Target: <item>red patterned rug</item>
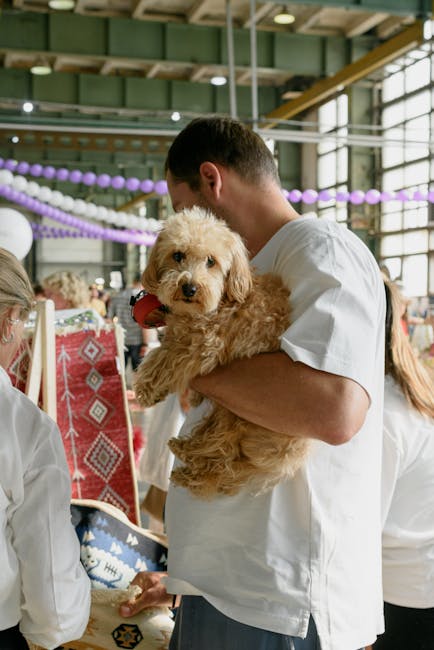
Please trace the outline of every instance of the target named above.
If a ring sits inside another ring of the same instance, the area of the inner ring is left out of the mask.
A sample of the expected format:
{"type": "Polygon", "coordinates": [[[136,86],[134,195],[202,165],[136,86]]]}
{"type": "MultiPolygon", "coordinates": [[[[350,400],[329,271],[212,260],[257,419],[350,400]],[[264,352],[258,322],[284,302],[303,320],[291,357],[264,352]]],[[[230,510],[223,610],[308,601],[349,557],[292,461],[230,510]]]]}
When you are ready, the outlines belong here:
{"type": "MultiPolygon", "coordinates": [[[[115,330],[105,330],[98,333],[91,329],[80,329],[79,331],[56,335],[57,421],[63,440],[72,481],[72,498],[92,499],[109,503],[123,511],[131,522],[138,524],[140,520],[132,433],[125,393],[116,360],[119,355],[117,348],[115,330]]],[[[30,338],[18,352],[8,371],[13,385],[25,392],[29,362],[30,338]]]]}
{"type": "Polygon", "coordinates": [[[123,511],[132,522],[139,523],[138,503],[132,438],[121,379],[116,363],[117,349],[114,331],[101,331],[98,336],[94,331],[81,331],[56,337],[57,421],[62,434],[73,485],[72,498],[101,500],[110,503],[123,511]]]}

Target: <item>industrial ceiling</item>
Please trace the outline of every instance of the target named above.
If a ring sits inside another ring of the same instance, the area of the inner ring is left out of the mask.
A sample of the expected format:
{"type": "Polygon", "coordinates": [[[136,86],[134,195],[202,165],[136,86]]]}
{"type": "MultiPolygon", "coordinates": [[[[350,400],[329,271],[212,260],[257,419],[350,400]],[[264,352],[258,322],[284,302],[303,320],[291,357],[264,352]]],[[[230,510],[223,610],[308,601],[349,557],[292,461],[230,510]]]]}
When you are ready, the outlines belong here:
{"type": "Polygon", "coordinates": [[[0,18],[0,156],[70,167],[76,165],[110,173],[127,164],[131,173],[144,177],[157,174],[173,134],[194,115],[208,113],[233,113],[245,121],[256,117],[269,129],[325,100],[350,83],[375,83],[388,63],[422,42],[422,22],[431,16],[431,0],[329,0],[320,4],[312,1],[278,3],[243,0],[158,0],[76,0],[69,12],[50,9],[48,0],[13,0],[3,2],[0,18]],[[290,25],[278,26],[272,19],[283,9],[295,18],[290,25]],[[34,65],[48,65],[52,73],[41,77],[29,72],[34,65]],[[216,87],[209,82],[214,75],[225,76],[231,83],[216,87]],[[24,100],[35,104],[31,115],[22,111],[24,100]],[[179,123],[171,120],[174,110],[180,115],[179,123]],[[252,115],[252,104],[257,102],[257,116],[252,115]]]}

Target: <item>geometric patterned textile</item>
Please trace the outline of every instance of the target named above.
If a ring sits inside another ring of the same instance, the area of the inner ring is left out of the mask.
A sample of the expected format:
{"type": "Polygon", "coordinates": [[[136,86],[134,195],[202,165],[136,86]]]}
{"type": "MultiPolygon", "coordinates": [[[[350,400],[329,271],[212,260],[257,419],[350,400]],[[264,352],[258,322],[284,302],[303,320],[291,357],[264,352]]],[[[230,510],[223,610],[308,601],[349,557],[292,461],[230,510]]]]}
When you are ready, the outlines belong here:
{"type": "Polygon", "coordinates": [[[136,615],[127,619],[120,616],[117,611],[119,603],[128,599],[129,595],[127,590],[92,591],[91,611],[88,626],[82,638],[63,645],[60,650],[117,650],[121,649],[138,650],[167,650],[174,625],[172,615],[168,607],[154,607],[143,610],[136,615]]]}
{"type": "Polygon", "coordinates": [[[129,596],[127,589],[130,582],[137,572],[142,570],[163,571],[167,569],[167,547],[151,533],[130,523],[123,513],[108,504],[89,500],[73,500],[71,507],[72,521],[80,541],[82,562],[92,583],[92,601],[90,617],[86,631],[81,639],[66,644],[57,650],[116,650],[120,647],[141,650],[167,650],[174,623],[171,611],[166,607],[155,607],[144,610],[137,615],[127,619],[120,617],[117,610],[119,602],[127,600],[129,596]]]}
{"type": "MultiPolygon", "coordinates": [[[[120,647],[141,650],[167,650],[174,624],[171,611],[166,607],[157,607],[149,608],[128,619],[120,617],[117,610],[120,602],[127,600],[130,596],[128,589],[129,583],[138,571],[167,571],[167,545],[152,533],[129,522],[124,513],[109,504],[90,500],[73,499],[71,506],[71,519],[80,542],[81,561],[91,581],[91,589],[92,601],[89,621],[83,637],[59,647],[57,650],[116,650],[120,647]]],[[[30,650],[44,650],[44,649],[29,643],[30,650]]]]}
{"type": "Polygon", "coordinates": [[[153,571],[167,571],[167,546],[154,535],[148,531],[132,524],[128,520],[123,513],[108,504],[89,500],[74,500],[71,505],[72,522],[80,542],[82,563],[87,572],[92,584],[92,589],[126,589],[137,572],[146,570],[153,571]]]}
{"type": "Polygon", "coordinates": [[[132,437],[128,411],[116,358],[118,354],[114,329],[106,331],[83,330],[56,336],[57,423],[61,432],[72,481],[72,497],[80,499],[91,499],[108,502],[123,511],[133,523],[138,523],[138,500],[132,437]]]}

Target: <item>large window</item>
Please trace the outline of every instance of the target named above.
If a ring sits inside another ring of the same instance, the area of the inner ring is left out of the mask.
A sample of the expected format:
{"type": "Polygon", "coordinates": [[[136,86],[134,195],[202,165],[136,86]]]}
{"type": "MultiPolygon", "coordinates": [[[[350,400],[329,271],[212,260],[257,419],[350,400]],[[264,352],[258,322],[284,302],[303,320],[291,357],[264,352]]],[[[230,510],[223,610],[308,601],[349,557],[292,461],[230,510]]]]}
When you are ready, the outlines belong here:
{"type": "MultiPolygon", "coordinates": [[[[348,188],[348,147],[343,142],[348,134],[348,98],[346,94],[342,94],[334,99],[322,105],[319,109],[318,119],[319,123],[319,131],[323,138],[317,147],[318,159],[318,191],[330,191],[333,196],[340,192],[346,192],[348,188]]],[[[348,216],[347,204],[343,202],[338,203],[334,201],[318,201],[318,216],[346,223],[348,216]]]]}
{"type": "Polygon", "coordinates": [[[427,43],[386,68],[382,86],[381,119],[386,146],[382,148],[381,186],[383,190],[394,195],[401,190],[400,199],[381,203],[380,230],[380,262],[387,266],[392,278],[401,280],[407,295],[416,297],[434,293],[434,218],[432,204],[426,201],[426,195],[434,178],[434,166],[430,156],[430,144],[433,132],[433,68],[431,43],[427,43]],[[419,191],[419,197],[424,200],[406,200],[408,195],[411,199],[419,191]]]}

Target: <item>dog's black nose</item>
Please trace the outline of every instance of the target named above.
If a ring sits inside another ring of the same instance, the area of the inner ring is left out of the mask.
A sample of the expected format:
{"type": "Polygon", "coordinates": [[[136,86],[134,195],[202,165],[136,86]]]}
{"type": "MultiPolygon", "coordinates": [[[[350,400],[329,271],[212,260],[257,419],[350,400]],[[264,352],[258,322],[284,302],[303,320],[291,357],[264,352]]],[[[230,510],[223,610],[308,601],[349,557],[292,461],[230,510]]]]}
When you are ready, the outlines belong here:
{"type": "Polygon", "coordinates": [[[185,297],[190,298],[194,296],[197,290],[196,286],[192,284],[187,283],[182,285],[182,291],[185,297]]]}

